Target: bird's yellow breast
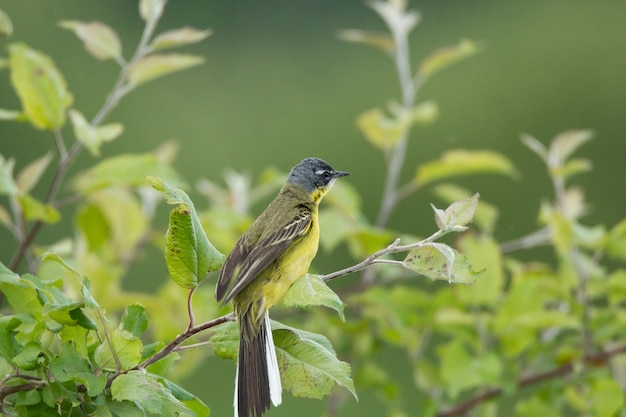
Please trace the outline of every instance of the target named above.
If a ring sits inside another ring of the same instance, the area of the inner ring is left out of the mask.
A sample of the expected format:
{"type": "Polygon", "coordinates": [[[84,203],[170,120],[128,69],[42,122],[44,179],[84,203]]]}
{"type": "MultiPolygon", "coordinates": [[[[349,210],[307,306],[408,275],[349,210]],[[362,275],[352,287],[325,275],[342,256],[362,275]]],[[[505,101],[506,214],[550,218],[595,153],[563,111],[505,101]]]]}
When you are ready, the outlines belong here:
{"type": "Polygon", "coordinates": [[[262,288],[264,296],[266,309],[278,303],[296,280],[307,273],[311,263],[317,253],[319,241],[319,225],[317,217],[317,209],[312,214],[312,219],[309,231],[304,233],[300,240],[291,245],[291,247],[281,254],[263,273],[266,283],[262,288]]]}

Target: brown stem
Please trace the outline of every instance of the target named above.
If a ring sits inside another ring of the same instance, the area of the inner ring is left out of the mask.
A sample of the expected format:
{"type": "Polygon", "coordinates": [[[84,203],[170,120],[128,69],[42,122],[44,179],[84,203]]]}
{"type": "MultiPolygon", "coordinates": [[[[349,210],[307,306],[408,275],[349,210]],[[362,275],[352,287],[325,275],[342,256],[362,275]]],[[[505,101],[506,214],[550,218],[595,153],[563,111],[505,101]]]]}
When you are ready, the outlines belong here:
{"type": "MultiPolygon", "coordinates": [[[[485,389],[480,393],[464,401],[449,409],[437,413],[435,417],[451,417],[464,415],[474,408],[482,403],[495,398],[503,394],[503,389],[499,387],[495,387],[485,389]]],[[[569,363],[551,370],[519,378],[517,382],[517,387],[522,388],[543,382],[570,374],[574,368],[574,363],[569,363]]],[[[582,360],[582,364],[588,367],[600,367],[606,365],[607,361],[612,357],[626,352],[626,344],[603,352],[587,356],[582,360]]]]}

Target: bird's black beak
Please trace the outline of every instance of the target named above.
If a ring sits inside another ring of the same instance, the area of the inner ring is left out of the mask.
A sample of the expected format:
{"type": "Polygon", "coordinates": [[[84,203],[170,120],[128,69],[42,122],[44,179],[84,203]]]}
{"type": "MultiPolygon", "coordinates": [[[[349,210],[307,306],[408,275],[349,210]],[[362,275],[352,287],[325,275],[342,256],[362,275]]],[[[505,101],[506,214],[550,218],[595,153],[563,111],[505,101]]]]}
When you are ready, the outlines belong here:
{"type": "Polygon", "coordinates": [[[349,172],[339,171],[335,171],[333,176],[336,178],[342,177],[350,175],[350,173],[349,172]]]}

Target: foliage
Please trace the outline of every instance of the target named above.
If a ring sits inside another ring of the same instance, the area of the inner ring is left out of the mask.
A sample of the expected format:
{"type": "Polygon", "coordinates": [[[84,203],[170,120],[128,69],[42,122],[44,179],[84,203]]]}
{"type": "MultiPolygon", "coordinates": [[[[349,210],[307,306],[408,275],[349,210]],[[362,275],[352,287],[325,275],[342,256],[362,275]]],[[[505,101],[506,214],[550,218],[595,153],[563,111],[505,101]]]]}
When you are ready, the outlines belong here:
{"type": "MultiPolygon", "coordinates": [[[[340,32],[340,39],[376,47],[392,59],[400,79],[401,99],[363,112],[355,121],[367,142],[384,153],[386,164],[379,216],[372,222],[362,212],[358,191],[345,182],[337,184],[324,203],[320,216],[323,250],[345,245],[356,264],[328,274],[306,274],[289,290],[282,307],[308,308],[295,327],[275,321],[271,322],[284,388],[296,397],[331,398],[327,415],[332,416],[350,395],[373,390],[390,415],[455,416],[474,410],[475,415],[621,415],[624,405],[622,361],[618,354],[626,352],[623,330],[626,271],[620,266],[626,258],[626,219],[609,229],[582,223],[587,207],[582,189],[568,185],[572,177],[592,169],[588,160],[571,156],[593,136],[590,131],[565,131],[546,146],[526,133],[521,141],[544,161],[556,196],[539,204],[540,230],[510,242],[496,242],[498,209],[465,188],[445,182],[463,175],[487,174],[516,179],[521,174],[507,157],[489,150],[454,149],[415,168],[413,176],[400,185],[410,132],[435,121],[440,111],[435,101],[417,101],[421,87],[441,70],[482,50],[480,45],[467,39],[433,52],[414,68],[409,57],[409,34],[421,19],[403,0],[374,0],[368,4],[388,26],[389,34],[350,29],[340,32]],[[424,240],[389,229],[388,224],[401,200],[428,187],[448,206],[434,209],[433,233],[424,240]],[[405,354],[414,385],[402,386],[378,359],[383,345],[405,354]],[[554,263],[518,260],[516,252],[541,245],[554,251],[554,263]],[[359,272],[357,283],[336,293],[327,282],[359,272]],[[455,233],[454,247],[439,240],[446,235],[455,233]],[[416,275],[458,284],[454,286],[422,279],[416,275]]],[[[25,122],[49,133],[57,148],[58,164],[44,198],[32,194],[56,158],[50,153],[38,157],[14,175],[15,159],[0,155],[0,192],[9,209],[0,206],[0,220],[16,238],[15,252],[8,266],[0,264],[1,317],[0,327],[0,410],[3,415],[158,415],[209,416],[209,406],[176,383],[208,349],[191,349],[207,343],[218,358],[236,359],[239,337],[234,317],[215,302],[193,306],[193,298],[211,299],[214,276],[228,251],[253,218],[252,203],[276,192],[284,176],[269,170],[255,183],[237,172],[226,173],[226,187],[205,179],[197,190],[208,197],[209,205],[200,209],[184,190],[188,188],[172,165],[177,148],[169,142],[152,152],[107,156],[70,181],[70,195],[58,196],[68,168],[83,149],[100,159],[106,143],[123,137],[123,125],[105,120],[121,99],[142,84],[201,63],[202,57],[160,51],[205,40],[212,32],[187,27],[154,34],[166,0],[139,0],[139,13],[146,27],[131,59],[122,56],[122,42],[112,28],[101,22],[62,21],[60,27],[74,32],[94,59],[116,61],[121,73],[100,110],[90,120],[74,106],[68,83],[49,56],[23,43],[10,43],[6,65],[22,110],[0,110],[0,120],[25,122]],[[171,280],[153,293],[132,293],[121,288],[121,280],[149,245],[162,250],[171,280]],[[42,249],[33,243],[42,226],[59,222],[62,205],[75,204],[74,234],[42,249]],[[172,206],[166,233],[154,215],[161,196],[172,206]],[[63,128],[70,123],[75,138],[68,150],[63,128]],[[205,339],[192,346],[189,339],[203,335],[205,339]],[[199,317],[211,318],[197,325],[199,317]]],[[[9,17],[0,10],[0,36],[12,36],[13,27],[9,17]]]]}

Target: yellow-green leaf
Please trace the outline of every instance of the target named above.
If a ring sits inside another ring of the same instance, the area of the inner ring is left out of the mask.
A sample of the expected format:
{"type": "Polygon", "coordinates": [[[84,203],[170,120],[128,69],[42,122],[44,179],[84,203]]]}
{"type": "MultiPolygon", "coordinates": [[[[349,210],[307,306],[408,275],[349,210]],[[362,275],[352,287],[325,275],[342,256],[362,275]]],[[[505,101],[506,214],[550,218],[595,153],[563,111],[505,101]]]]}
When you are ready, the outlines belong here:
{"type": "Polygon", "coordinates": [[[208,272],[218,270],[225,261],[225,256],[215,249],[202,227],[193,203],[189,197],[182,189],[172,188],[159,178],[153,177],[147,177],[151,185],[158,191],[162,192],[168,204],[177,205],[170,211],[170,221],[166,236],[165,258],[170,275],[177,284],[185,288],[196,288],[206,276],[208,272]]]}
{"type": "Polygon", "coordinates": [[[552,142],[549,149],[549,158],[553,161],[561,161],[561,163],[565,161],[581,146],[592,139],[594,135],[592,130],[568,130],[557,135],[552,142]]]}
{"type": "Polygon", "coordinates": [[[152,43],[152,50],[160,50],[199,42],[209,37],[214,32],[209,29],[203,31],[193,27],[187,26],[180,28],[167,31],[157,36],[152,43]]]}
{"type": "Polygon", "coordinates": [[[475,54],[481,50],[480,46],[474,41],[467,39],[462,39],[457,45],[439,48],[424,59],[419,66],[418,73],[424,77],[428,77],[450,65],[475,54]]]}
{"type": "Polygon", "coordinates": [[[119,38],[115,31],[105,24],[97,21],[89,22],[84,22],[67,20],[59,23],[60,27],[73,31],[78,38],[82,41],[86,49],[91,55],[97,59],[102,60],[113,59],[118,61],[121,57],[121,43],[119,38]]]}
{"type": "MultiPolygon", "coordinates": [[[[480,199],[478,203],[474,217],[474,224],[478,226],[478,228],[487,232],[492,232],[494,228],[499,215],[499,211],[495,206],[480,199]]],[[[436,196],[449,203],[465,198],[469,198],[472,194],[467,190],[452,183],[443,183],[434,187],[433,190],[436,196]]]]}
{"type": "Polygon", "coordinates": [[[283,301],[285,305],[298,307],[317,306],[324,306],[335,310],[343,321],[345,319],[343,311],[345,306],[339,297],[318,275],[310,274],[306,274],[295,282],[284,296],[283,301]]]}
{"type": "Polygon", "coordinates": [[[391,148],[396,144],[406,130],[407,126],[406,121],[402,121],[389,117],[384,114],[382,110],[378,108],[374,108],[362,113],[357,119],[357,125],[367,140],[376,147],[383,150],[391,148]]]}
{"type": "Polygon", "coordinates": [[[9,45],[9,64],[11,71],[11,82],[20,100],[27,119],[37,128],[43,130],[47,129],[52,130],[63,126],[66,118],[66,110],[71,106],[73,99],[67,88],[67,83],[51,59],[46,55],[29,47],[21,42],[9,45]]]}
{"type": "Polygon", "coordinates": [[[467,258],[462,254],[447,245],[436,243],[425,245],[411,251],[403,261],[403,266],[408,269],[432,279],[433,280],[445,280],[451,283],[471,284],[483,274],[484,270],[478,271],[474,271],[467,258]]]}
{"type": "Polygon", "coordinates": [[[52,159],[52,153],[48,152],[43,156],[35,160],[22,169],[18,175],[16,180],[17,186],[22,193],[29,193],[38,182],[48,166],[52,159]]]}
{"type": "Polygon", "coordinates": [[[338,32],[338,38],[343,41],[364,44],[381,50],[387,53],[392,53],[395,48],[395,43],[392,37],[385,33],[378,33],[354,29],[345,29],[338,32]]]}
{"type": "Polygon", "coordinates": [[[22,114],[21,112],[17,111],[4,109],[0,109],[0,120],[6,121],[11,120],[18,120],[22,114]]]}
{"type": "Polygon", "coordinates": [[[26,220],[40,220],[49,224],[54,224],[60,220],[60,212],[52,206],[48,204],[45,204],[29,195],[30,194],[19,194],[18,199],[26,220]]]}
{"type": "Polygon", "coordinates": [[[198,56],[181,54],[154,54],[141,59],[132,66],[129,71],[129,83],[135,87],[144,83],[171,73],[183,70],[200,64],[204,62],[204,58],[198,56]]]}
{"type": "Polygon", "coordinates": [[[4,36],[8,37],[12,35],[13,31],[13,25],[11,20],[7,14],[2,10],[0,8],[0,36],[4,36]]]}
{"type": "Polygon", "coordinates": [[[15,182],[13,178],[13,171],[15,163],[15,160],[12,158],[5,160],[1,153],[0,156],[0,195],[9,195],[11,196],[16,194],[18,190],[17,184],[15,182]]]}
{"type": "Polygon", "coordinates": [[[444,153],[440,159],[428,162],[418,167],[415,178],[416,183],[420,186],[445,179],[472,174],[480,174],[487,173],[504,175],[513,178],[517,177],[518,173],[514,166],[506,157],[499,153],[488,150],[475,150],[455,149],[444,153]]]}
{"type": "Polygon", "coordinates": [[[106,341],[98,346],[94,353],[94,360],[100,369],[115,371],[117,370],[116,357],[119,362],[121,370],[127,370],[138,364],[141,359],[142,344],[141,340],[128,331],[117,329],[109,330],[109,336],[106,341]]]}
{"type": "Polygon", "coordinates": [[[72,109],[69,112],[70,120],[73,126],[75,135],[78,141],[84,144],[85,146],[93,156],[100,156],[100,148],[103,143],[111,141],[118,137],[123,131],[123,126],[119,123],[112,123],[97,127],[92,126],[79,111],[72,109]]]}
{"type": "Polygon", "coordinates": [[[157,20],[161,17],[166,0],[140,0],[139,7],[139,11],[141,18],[145,21],[153,21],[157,20]]]}

